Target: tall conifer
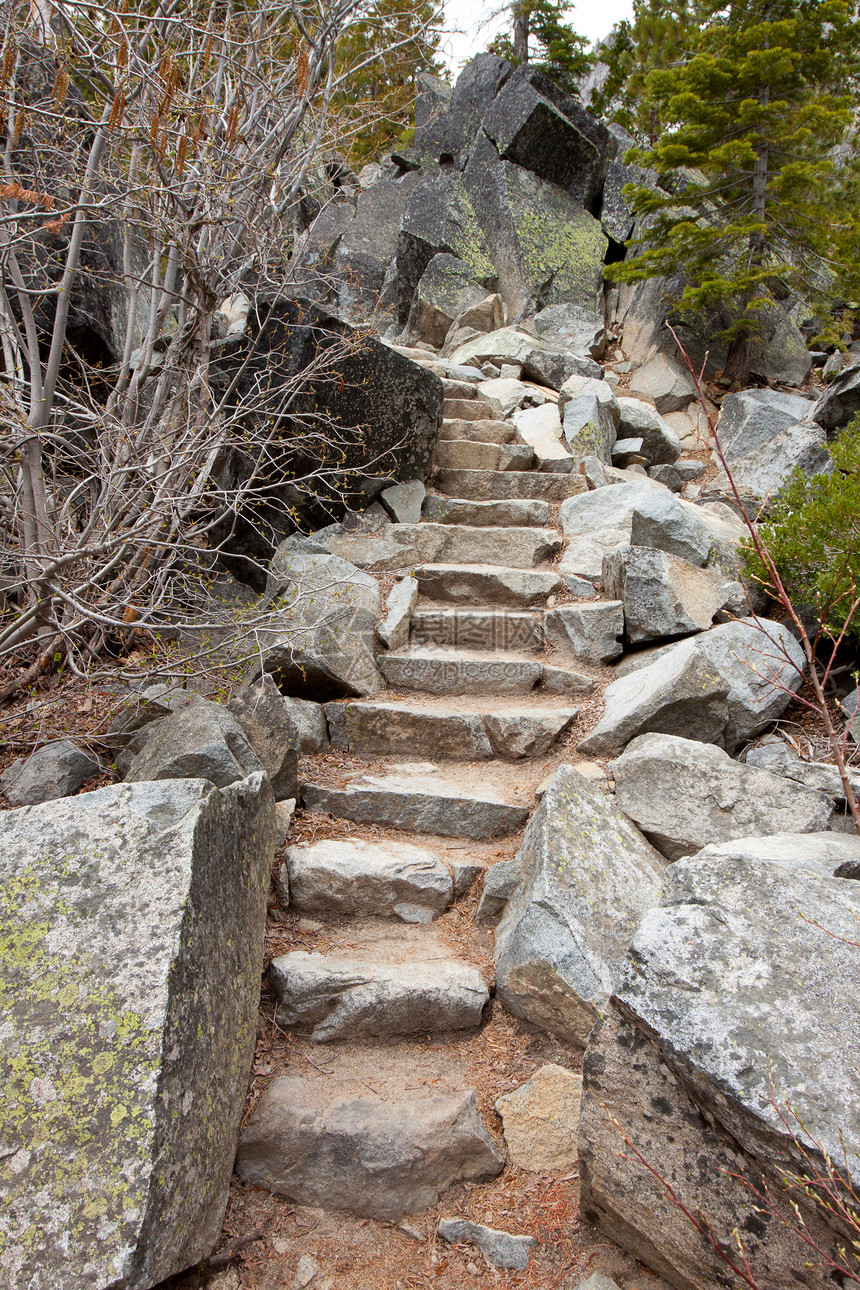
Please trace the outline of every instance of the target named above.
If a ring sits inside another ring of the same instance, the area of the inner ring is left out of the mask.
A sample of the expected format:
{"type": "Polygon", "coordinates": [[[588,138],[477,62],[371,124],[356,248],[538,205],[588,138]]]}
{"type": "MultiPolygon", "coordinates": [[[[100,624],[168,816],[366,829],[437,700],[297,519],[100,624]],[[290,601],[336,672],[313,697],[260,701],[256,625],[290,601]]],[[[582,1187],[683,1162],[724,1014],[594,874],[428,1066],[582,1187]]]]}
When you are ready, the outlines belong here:
{"type": "Polygon", "coordinates": [[[647,90],[665,104],[666,126],[653,147],[637,151],[634,159],[658,172],[659,188],[634,191],[634,209],[646,225],[635,256],[607,271],[613,278],[628,281],[681,273],[686,284],[676,303],[680,310],[725,319],[727,306],[733,317],[717,334],[730,344],[727,371],[738,380],[748,375],[749,344],[772,297],[794,292],[808,300],[855,272],[860,224],[856,205],[844,199],[855,165],[838,152],[854,130],[860,48],[860,25],[851,6],[839,0],[743,0],[737,3],[703,0],[697,7],[702,26],[694,51],[682,64],[649,72],[647,90]]]}

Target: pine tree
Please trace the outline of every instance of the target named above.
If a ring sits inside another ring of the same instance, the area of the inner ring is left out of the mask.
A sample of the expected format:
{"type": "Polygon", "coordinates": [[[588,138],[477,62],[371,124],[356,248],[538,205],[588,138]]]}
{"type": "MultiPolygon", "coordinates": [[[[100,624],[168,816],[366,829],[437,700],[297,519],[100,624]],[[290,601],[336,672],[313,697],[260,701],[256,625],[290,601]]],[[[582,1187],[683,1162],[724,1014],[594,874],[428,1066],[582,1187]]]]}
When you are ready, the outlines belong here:
{"type": "Polygon", "coordinates": [[[748,0],[727,4],[706,0],[698,6],[705,23],[693,54],[681,65],[648,73],[646,90],[665,105],[667,125],[652,148],[636,152],[635,159],[658,172],[658,190],[638,189],[633,194],[634,209],[648,224],[635,257],[607,270],[612,279],[628,281],[681,273],[687,285],[675,301],[681,314],[734,315],[716,335],[730,345],[726,373],[741,381],[748,375],[749,345],[772,298],[794,292],[808,300],[840,280],[851,281],[860,225],[856,205],[846,198],[854,182],[853,163],[840,167],[836,151],[852,131],[860,62],[860,23],[843,0],[748,0]]]}
{"type": "Polygon", "coordinates": [[[360,165],[402,139],[411,125],[414,115],[415,75],[422,70],[444,78],[445,70],[439,56],[438,6],[431,0],[370,0],[365,17],[352,25],[339,47],[340,66],[354,68],[346,90],[337,104],[342,124],[345,116],[357,123],[348,160],[354,165],[360,165]]]}
{"type": "Polygon", "coordinates": [[[508,59],[516,65],[529,62],[569,94],[578,96],[580,78],[585,75],[594,60],[587,50],[585,38],[578,35],[564,18],[566,6],[558,0],[516,0],[509,8],[512,22],[511,36],[505,33],[498,35],[489,46],[490,51],[508,59]]]}
{"type": "Polygon", "coordinates": [[[649,85],[649,73],[656,69],[680,65],[689,51],[695,30],[690,0],[634,0],[632,20],[624,20],[616,26],[600,51],[599,59],[609,67],[607,78],[592,98],[591,106],[594,111],[613,120],[639,137],[648,138],[650,146],[654,146],[660,134],[663,99],[656,87],[649,85]]]}

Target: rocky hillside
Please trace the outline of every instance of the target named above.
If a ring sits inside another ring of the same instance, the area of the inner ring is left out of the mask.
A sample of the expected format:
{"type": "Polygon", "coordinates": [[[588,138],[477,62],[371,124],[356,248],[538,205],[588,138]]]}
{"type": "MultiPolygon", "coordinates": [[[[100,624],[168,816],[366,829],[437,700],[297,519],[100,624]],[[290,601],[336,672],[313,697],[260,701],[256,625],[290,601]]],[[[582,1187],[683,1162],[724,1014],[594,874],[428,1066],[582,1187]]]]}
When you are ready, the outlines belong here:
{"type": "Polygon", "coordinates": [[[825,1287],[856,1268],[850,1191],[858,1181],[860,840],[846,820],[843,783],[802,722],[803,650],[745,577],[743,507],[776,491],[793,468],[828,470],[827,438],[860,406],[860,368],[823,389],[798,327],[786,313],[760,355],[761,384],[699,404],[653,291],[604,292],[601,269],[631,233],[621,140],[534,72],[486,55],[472,61],[451,93],[428,81],[419,100],[414,147],[345,179],[307,231],[297,256],[304,293],[344,324],[378,330],[360,390],[366,405],[381,370],[386,445],[400,434],[400,480],[379,477],[367,508],[278,544],[259,586],[224,579],[224,630],[206,644],[222,662],[238,659],[253,620],[254,656],[229,699],[200,673],[182,686],[157,674],[118,695],[119,711],[94,756],[66,738],[3,771],[0,1070],[0,1286],[5,1290],[276,1290],[526,1287],[602,1290],[825,1287]],[[728,490],[708,434],[712,411],[741,500],[728,490]],[[99,771],[114,782],[81,793],[99,771]]]}

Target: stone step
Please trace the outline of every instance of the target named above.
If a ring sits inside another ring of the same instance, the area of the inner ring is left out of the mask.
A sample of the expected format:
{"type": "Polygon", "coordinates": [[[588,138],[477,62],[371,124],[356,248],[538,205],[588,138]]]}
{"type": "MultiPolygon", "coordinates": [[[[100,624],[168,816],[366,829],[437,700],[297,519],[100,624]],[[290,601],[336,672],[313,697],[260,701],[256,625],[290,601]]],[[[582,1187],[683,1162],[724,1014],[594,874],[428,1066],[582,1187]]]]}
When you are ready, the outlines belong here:
{"type": "Polygon", "coordinates": [[[455,498],[476,500],[521,499],[541,499],[551,503],[559,502],[589,490],[584,476],[572,473],[558,474],[550,472],[518,472],[478,470],[442,469],[435,472],[434,485],[439,491],[455,498]]]}
{"type": "MultiPolygon", "coordinates": [[[[561,577],[554,572],[476,562],[472,564],[435,563],[416,566],[413,571],[421,593],[430,599],[447,603],[472,606],[483,603],[503,606],[530,607],[543,606],[549,596],[559,591],[563,584],[561,577]]],[[[511,530],[500,530],[501,535],[511,530]]]]}
{"type": "Polygon", "coordinates": [[[541,618],[530,613],[507,610],[477,609],[418,609],[414,611],[411,620],[410,640],[413,645],[451,646],[460,650],[493,650],[543,653],[546,647],[541,618]]]}
{"type": "Polygon", "coordinates": [[[324,705],[333,747],[360,756],[394,756],[443,757],[450,760],[487,761],[497,758],[512,760],[540,757],[546,754],[577,716],[577,710],[567,705],[540,706],[534,702],[527,707],[503,706],[497,703],[482,710],[468,711],[457,705],[435,704],[430,700],[400,701],[345,700],[324,705]]]}
{"type": "Polygon", "coordinates": [[[423,519],[432,522],[473,526],[542,527],[550,524],[552,509],[548,502],[536,500],[487,501],[479,502],[428,493],[423,504],[423,519]]]}
{"type": "Polygon", "coordinates": [[[477,396],[477,388],[474,382],[448,378],[443,378],[442,382],[445,399],[474,400],[477,396]]]}
{"type": "Polygon", "coordinates": [[[480,420],[446,419],[442,424],[439,440],[477,441],[484,443],[492,443],[507,444],[515,441],[516,431],[512,423],[500,420],[480,420]]]}
{"type": "Polygon", "coordinates": [[[529,815],[529,807],[513,801],[501,794],[495,785],[475,781],[466,786],[458,778],[456,782],[439,775],[404,772],[365,776],[342,788],[308,782],[301,784],[301,799],[307,811],[328,814],[336,818],[417,833],[482,841],[509,835],[524,827],[529,815]]]}
{"type": "Polygon", "coordinates": [[[450,869],[434,851],[404,843],[377,843],[359,839],[326,839],[315,842],[290,846],[276,875],[275,885],[280,908],[315,917],[384,918],[411,924],[427,924],[446,911],[454,897],[454,883],[450,869]]]}
{"type": "Polygon", "coordinates": [[[593,678],[509,653],[477,653],[466,650],[447,650],[430,647],[417,647],[404,652],[385,654],[378,657],[378,665],[390,688],[397,690],[414,690],[433,695],[498,695],[527,694],[548,686],[551,693],[561,694],[586,693],[594,687],[593,678]]]}
{"type": "Polygon", "coordinates": [[[482,420],[495,420],[495,410],[492,404],[481,398],[470,399],[452,398],[445,397],[443,405],[443,415],[445,419],[482,420]]]}
{"type": "Polygon", "coordinates": [[[439,524],[425,521],[413,524],[388,524],[371,534],[354,531],[343,531],[328,541],[330,551],[360,568],[382,570],[410,569],[417,565],[437,564],[452,565],[497,565],[503,562],[505,567],[528,569],[550,558],[561,549],[565,538],[560,531],[530,527],[469,526],[454,524],[439,524]]]}
{"type": "MultiPolygon", "coordinates": [[[[407,1214],[417,1214],[435,1205],[440,1194],[454,1183],[487,1181],[501,1173],[505,1163],[478,1113],[475,1088],[451,1086],[451,1079],[437,1076],[431,1083],[413,1063],[393,1062],[387,1048],[381,1052],[362,1047],[359,1058],[350,1053],[352,1079],[282,1074],[267,1087],[240,1134],[235,1169],[240,1179],[303,1205],[352,1213],[393,1224],[407,1214]],[[386,1077],[392,1065],[406,1067],[398,1078],[386,1077]]],[[[326,1055],[329,1070],[335,1066],[337,1049],[326,1055]]]]}
{"type": "Polygon", "coordinates": [[[530,469],[535,463],[535,451],[531,446],[523,444],[506,444],[494,442],[487,443],[470,440],[439,439],[434,456],[435,467],[440,469],[504,471],[530,469]]]}
{"type": "Polygon", "coordinates": [[[476,968],[464,962],[438,959],[372,962],[359,959],[296,951],[275,958],[269,966],[269,980],[279,1000],[278,1023],[310,1030],[314,1043],[387,1036],[422,1036],[478,1028],[490,996],[486,985],[476,968]]]}

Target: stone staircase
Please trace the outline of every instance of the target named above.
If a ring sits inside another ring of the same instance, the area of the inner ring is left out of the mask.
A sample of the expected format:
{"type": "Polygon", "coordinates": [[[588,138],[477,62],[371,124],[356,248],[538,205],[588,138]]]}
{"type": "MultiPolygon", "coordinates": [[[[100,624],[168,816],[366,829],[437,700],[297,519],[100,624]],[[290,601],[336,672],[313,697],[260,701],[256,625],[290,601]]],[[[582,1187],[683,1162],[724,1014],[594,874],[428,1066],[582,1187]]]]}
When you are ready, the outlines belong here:
{"type": "Polygon", "coordinates": [[[467,382],[449,381],[433,491],[425,500],[421,527],[441,557],[411,570],[420,591],[407,644],[378,659],[389,690],[371,699],[347,699],[325,705],[332,743],[344,764],[332,773],[330,754],[310,759],[300,795],[315,840],[290,847],[279,877],[279,899],[292,918],[313,919],[325,952],[307,949],[307,938],[274,960],[268,979],[277,999],[277,1020],[301,1041],[326,1046],[325,1060],[270,1087],[250,1120],[237,1162],[240,1176],[300,1201],[394,1220],[458,1181],[487,1181],[503,1169],[504,1145],[478,1113],[478,1092],[468,1081],[474,1046],[494,1009],[490,933],[474,925],[480,876],[500,857],[512,858],[541,786],[562,759],[578,715],[577,701],[594,689],[599,672],[548,653],[542,619],[567,589],[552,562],[563,550],[564,536],[552,526],[555,505],[584,488],[581,476],[536,470],[534,452],[515,443],[514,424],[500,419],[467,382]],[[371,1102],[360,1115],[353,1109],[369,1092],[357,1087],[349,1054],[360,1050],[362,1071],[372,1071],[371,1102]],[[380,1138],[379,1107],[393,1124],[424,1126],[423,1133],[380,1138]],[[429,1143],[436,1134],[457,1139],[440,1166],[429,1143]],[[280,1107],[278,1153],[268,1149],[265,1128],[280,1107]],[[288,1101],[290,1122],[302,1125],[286,1143],[282,1127],[288,1101]],[[329,1136],[336,1121],[340,1154],[331,1155],[329,1136]],[[449,932],[452,917],[461,931],[455,950],[449,932]],[[299,1164],[282,1169],[301,1147],[299,1164]],[[402,1152],[412,1153],[406,1175],[402,1152]]]}

